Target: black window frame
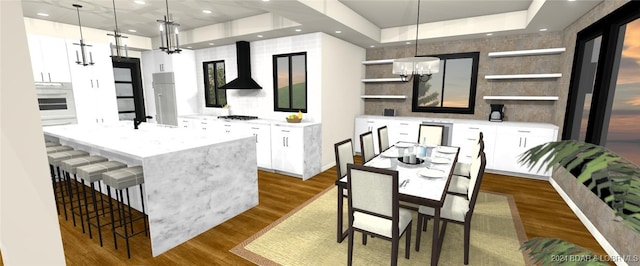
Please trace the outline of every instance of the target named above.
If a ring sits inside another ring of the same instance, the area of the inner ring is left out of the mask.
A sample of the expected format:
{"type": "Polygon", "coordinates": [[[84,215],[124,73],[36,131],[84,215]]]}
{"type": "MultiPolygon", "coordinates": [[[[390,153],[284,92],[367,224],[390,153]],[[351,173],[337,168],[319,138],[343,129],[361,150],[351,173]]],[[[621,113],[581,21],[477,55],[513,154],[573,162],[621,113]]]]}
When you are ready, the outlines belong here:
{"type": "Polygon", "coordinates": [[[209,61],[203,62],[203,73],[204,85],[205,103],[205,107],[224,107],[227,103],[227,99],[226,90],[220,90],[218,85],[215,81],[214,88],[215,99],[211,101],[209,93],[210,82],[208,76],[209,78],[208,64],[215,64],[213,69],[214,73],[214,77],[217,77],[217,72],[218,70],[216,66],[221,63],[224,68],[223,80],[222,84],[226,84],[226,66],[224,60],[215,60],[213,61],[209,61]],[[225,101],[224,103],[220,103],[218,93],[223,92],[225,101]]]}
{"type": "MultiPolygon", "coordinates": [[[[413,77],[412,106],[412,112],[448,113],[461,114],[474,114],[475,106],[475,102],[477,86],[479,59],[480,52],[467,52],[463,53],[442,54],[432,55],[425,55],[423,56],[437,57],[444,61],[444,67],[440,69],[444,81],[446,77],[446,60],[451,59],[455,59],[472,58],[472,64],[470,85],[468,107],[463,108],[461,107],[442,107],[443,100],[440,104],[440,107],[423,107],[418,105],[419,89],[419,84],[420,80],[418,75],[413,77]]],[[[445,87],[445,82],[442,82],[442,86],[440,89],[440,95],[444,95],[445,87]]]]}
{"type": "Polygon", "coordinates": [[[287,112],[298,112],[307,113],[308,105],[308,84],[307,80],[308,76],[307,71],[307,52],[295,52],[297,53],[278,54],[272,56],[273,66],[273,85],[274,97],[273,95],[274,103],[274,111],[287,112]],[[293,102],[293,97],[292,64],[292,58],[295,56],[299,56],[304,55],[304,63],[305,67],[304,76],[305,81],[304,92],[305,93],[304,104],[305,108],[292,108],[293,102]],[[288,82],[289,88],[289,104],[290,108],[279,108],[278,105],[278,59],[283,57],[288,58],[288,66],[289,78],[288,82]]]}

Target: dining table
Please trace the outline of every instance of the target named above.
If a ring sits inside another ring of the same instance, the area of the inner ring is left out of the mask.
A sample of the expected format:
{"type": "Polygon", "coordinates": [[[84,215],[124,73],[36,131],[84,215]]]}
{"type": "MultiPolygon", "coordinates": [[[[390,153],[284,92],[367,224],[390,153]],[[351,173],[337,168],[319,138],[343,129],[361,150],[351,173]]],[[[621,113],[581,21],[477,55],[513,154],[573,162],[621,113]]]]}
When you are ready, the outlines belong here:
{"type": "MultiPolygon", "coordinates": [[[[447,146],[422,146],[417,143],[407,142],[398,142],[365,163],[365,166],[388,169],[398,171],[399,193],[399,199],[401,203],[405,202],[434,208],[431,265],[437,265],[441,248],[440,229],[440,214],[459,153],[459,147],[447,146]]],[[[337,200],[337,242],[341,243],[348,235],[348,231],[343,229],[343,200],[347,185],[347,177],[345,176],[335,182],[338,187],[337,200]]]]}

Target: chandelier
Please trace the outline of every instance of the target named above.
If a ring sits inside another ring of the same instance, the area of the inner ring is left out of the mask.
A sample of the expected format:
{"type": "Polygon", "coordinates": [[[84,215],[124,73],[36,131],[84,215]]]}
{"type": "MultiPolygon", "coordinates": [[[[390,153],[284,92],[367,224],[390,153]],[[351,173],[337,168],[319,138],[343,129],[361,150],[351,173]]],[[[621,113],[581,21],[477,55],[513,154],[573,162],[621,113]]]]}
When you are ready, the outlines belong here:
{"type": "Polygon", "coordinates": [[[79,8],[82,8],[82,5],[75,4],[71,5],[76,8],[78,16],[78,21],[80,32],[80,39],[79,43],[72,43],[75,45],[79,45],[80,47],[80,54],[77,49],[76,52],[76,59],[77,57],[76,63],[83,66],[94,65],[91,52],[89,52],[89,58],[87,61],[86,51],[87,53],[86,47],[91,47],[91,45],[86,44],[84,41],[82,32],[82,28],[80,18],[79,8]]]}
{"type": "Polygon", "coordinates": [[[418,56],[418,44],[419,24],[420,4],[420,0],[418,0],[416,27],[415,53],[414,57],[401,58],[393,60],[393,66],[392,73],[401,77],[402,81],[407,82],[414,76],[418,76],[421,80],[424,75],[429,76],[434,73],[438,73],[439,71],[440,59],[436,57],[428,57],[418,56]]]}
{"type": "Polygon", "coordinates": [[[114,56],[114,52],[113,52],[115,49],[115,56],[119,58],[123,56],[122,55],[121,50],[123,50],[126,58],[127,56],[128,58],[128,51],[127,46],[126,44],[122,45],[122,38],[128,38],[128,37],[121,34],[118,28],[117,19],[116,9],[115,4],[115,0],[113,0],[113,6],[115,25],[115,29],[113,33],[114,34],[106,34],[109,36],[113,36],[115,39],[115,46],[111,42],[110,45],[111,51],[111,55],[114,56]]]}
{"type": "Polygon", "coordinates": [[[170,13],[169,14],[168,0],[166,0],[166,4],[167,14],[165,15],[163,20],[157,20],[157,22],[161,24],[159,26],[161,47],[160,45],[159,49],[160,49],[168,54],[176,53],[180,53],[182,51],[179,47],[178,34],[179,36],[179,24],[172,20],[170,13]]]}

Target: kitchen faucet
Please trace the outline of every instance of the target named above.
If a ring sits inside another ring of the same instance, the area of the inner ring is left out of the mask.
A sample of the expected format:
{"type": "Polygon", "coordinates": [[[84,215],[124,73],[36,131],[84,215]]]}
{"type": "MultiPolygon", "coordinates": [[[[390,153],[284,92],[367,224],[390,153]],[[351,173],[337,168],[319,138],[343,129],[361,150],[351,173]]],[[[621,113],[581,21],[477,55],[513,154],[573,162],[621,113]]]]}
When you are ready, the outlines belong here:
{"type": "MultiPolygon", "coordinates": [[[[142,120],[138,120],[138,119],[136,116],[133,120],[134,125],[134,129],[137,130],[139,125],[143,122],[142,120]]],[[[150,119],[153,117],[149,116],[145,116],[146,119],[150,119]]]]}

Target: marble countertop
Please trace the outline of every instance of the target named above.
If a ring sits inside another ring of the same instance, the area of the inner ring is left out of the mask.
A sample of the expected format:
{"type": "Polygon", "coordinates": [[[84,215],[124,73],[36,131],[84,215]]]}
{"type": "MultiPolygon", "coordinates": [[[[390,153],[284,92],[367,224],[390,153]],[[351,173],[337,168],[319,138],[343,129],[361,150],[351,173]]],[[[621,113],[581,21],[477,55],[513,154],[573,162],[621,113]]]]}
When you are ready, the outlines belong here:
{"type": "Polygon", "coordinates": [[[319,123],[315,122],[305,121],[304,120],[299,123],[288,123],[284,118],[280,121],[281,120],[266,119],[258,118],[260,119],[246,120],[219,119],[217,115],[197,114],[192,115],[186,115],[178,117],[180,118],[185,118],[206,120],[213,121],[234,122],[254,124],[276,125],[283,126],[302,127],[319,124],[319,123]]]}
{"type": "Polygon", "coordinates": [[[58,138],[62,140],[70,140],[100,149],[117,153],[130,157],[142,159],[142,158],[174,152],[183,150],[228,142],[240,139],[253,137],[250,133],[229,135],[230,134],[217,135],[210,132],[204,132],[175,127],[161,125],[149,123],[142,123],[138,130],[134,130],[132,122],[128,121],[121,121],[113,124],[79,125],[64,125],[43,127],[43,131],[47,135],[58,138]]]}

